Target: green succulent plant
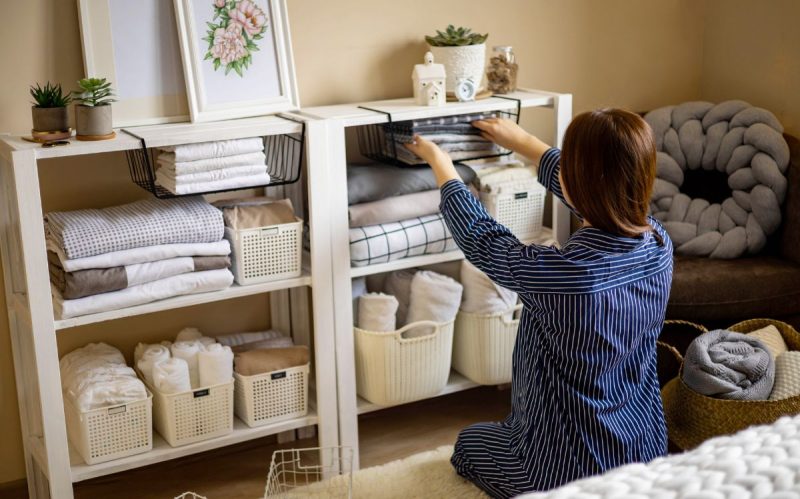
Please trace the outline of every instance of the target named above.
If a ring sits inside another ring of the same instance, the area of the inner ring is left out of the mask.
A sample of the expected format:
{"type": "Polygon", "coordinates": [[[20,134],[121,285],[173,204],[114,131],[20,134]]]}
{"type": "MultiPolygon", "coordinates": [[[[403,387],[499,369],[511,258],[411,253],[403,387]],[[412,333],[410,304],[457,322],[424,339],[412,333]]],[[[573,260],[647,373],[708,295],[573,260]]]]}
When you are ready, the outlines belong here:
{"type": "Polygon", "coordinates": [[[437,36],[426,36],[425,39],[430,46],[441,47],[463,46],[483,44],[490,35],[486,34],[473,33],[471,29],[462,27],[456,28],[452,25],[449,25],[444,32],[437,30],[437,36]]]}
{"type": "Polygon", "coordinates": [[[43,88],[38,83],[34,86],[30,86],[30,94],[33,98],[35,107],[40,108],[51,108],[66,107],[72,100],[70,93],[64,94],[60,84],[56,85],[47,82],[43,88]]]}
{"type": "Polygon", "coordinates": [[[113,91],[111,84],[106,78],[86,78],[78,81],[78,85],[80,86],[80,90],[73,92],[74,99],[84,105],[91,107],[108,105],[115,101],[113,91]]]}

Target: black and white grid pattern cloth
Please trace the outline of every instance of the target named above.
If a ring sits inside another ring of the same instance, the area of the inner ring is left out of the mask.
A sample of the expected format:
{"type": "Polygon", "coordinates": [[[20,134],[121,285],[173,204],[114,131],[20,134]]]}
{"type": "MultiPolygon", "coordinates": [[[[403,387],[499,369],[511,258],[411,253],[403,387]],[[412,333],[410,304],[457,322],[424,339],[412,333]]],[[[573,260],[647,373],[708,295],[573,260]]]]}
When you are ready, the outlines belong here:
{"type": "Polygon", "coordinates": [[[391,223],[352,228],[349,230],[351,263],[355,267],[387,262],[408,257],[447,252],[457,249],[455,243],[440,213],[429,215],[391,223]]]}
{"type": "Polygon", "coordinates": [[[224,235],[224,224],[221,211],[208,203],[200,196],[161,200],[150,198],[123,205],[100,209],[91,209],[63,212],[50,212],[45,217],[45,227],[48,238],[61,248],[69,259],[83,258],[112,252],[157,245],[181,243],[211,243],[221,240],[224,235]]]}

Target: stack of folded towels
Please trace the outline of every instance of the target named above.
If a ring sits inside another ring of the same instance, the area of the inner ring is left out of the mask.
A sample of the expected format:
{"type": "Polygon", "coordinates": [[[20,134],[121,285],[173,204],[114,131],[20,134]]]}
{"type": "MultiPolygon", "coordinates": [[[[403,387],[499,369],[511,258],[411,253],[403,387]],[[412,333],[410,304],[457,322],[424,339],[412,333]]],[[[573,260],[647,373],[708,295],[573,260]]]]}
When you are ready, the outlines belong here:
{"type": "Polygon", "coordinates": [[[800,395],[800,352],[789,350],[779,330],[773,324],[746,334],[722,330],[715,330],[698,336],[689,346],[684,362],[682,379],[687,386],[697,392],[710,397],[735,400],[780,400],[800,395]]]}
{"type": "Polygon", "coordinates": [[[144,385],[138,378],[134,370],[127,366],[121,352],[115,348],[103,343],[92,343],[66,354],[59,362],[63,394],[81,413],[105,407],[122,405],[146,399],[148,395],[144,385]]]}
{"type": "Polygon", "coordinates": [[[179,195],[237,189],[270,184],[270,177],[267,170],[263,139],[258,137],[172,146],[159,148],[157,158],[156,183],[173,193],[179,195]]]}
{"type": "Polygon", "coordinates": [[[234,280],[230,270],[230,243],[223,238],[224,228],[222,213],[199,196],[166,200],[148,199],[110,208],[47,213],[44,220],[50,273],[57,314],[63,319],[139,305],[174,296],[219,290],[229,287],[234,280]]]}
{"type": "Polygon", "coordinates": [[[230,347],[234,353],[234,372],[243,376],[252,376],[307,365],[310,360],[310,354],[307,345],[295,346],[291,338],[278,331],[269,330],[268,331],[237,333],[219,336],[215,337],[217,341],[230,347]]]}
{"type": "Polygon", "coordinates": [[[217,343],[213,338],[205,336],[196,328],[187,328],[179,332],[174,342],[163,342],[159,344],[138,344],[134,353],[134,360],[137,368],[148,384],[158,392],[164,394],[176,394],[200,388],[204,388],[231,382],[233,375],[233,353],[230,347],[217,343]]]}
{"type": "MultiPolygon", "coordinates": [[[[349,165],[348,170],[348,196],[350,229],[349,233],[351,264],[355,266],[364,266],[377,263],[382,263],[411,256],[439,253],[455,250],[456,246],[439,210],[440,194],[433,172],[429,167],[400,167],[381,164],[349,165]]],[[[475,172],[467,166],[457,165],[456,170],[467,185],[475,179],[475,172]]]]}
{"type": "MultiPolygon", "coordinates": [[[[390,273],[385,280],[383,292],[366,292],[365,282],[354,282],[354,300],[357,300],[356,325],[362,330],[374,332],[391,332],[410,324],[422,321],[432,321],[438,323],[446,323],[454,320],[459,309],[462,297],[463,288],[461,284],[452,278],[432,271],[410,269],[390,273]]],[[[403,338],[412,338],[428,335],[431,331],[430,327],[417,327],[403,332],[403,338]]]]}
{"type": "Polygon", "coordinates": [[[414,136],[418,135],[437,144],[441,149],[449,154],[454,161],[497,155],[502,152],[497,145],[483,137],[480,130],[472,126],[473,121],[496,117],[495,112],[486,114],[473,114],[433,118],[391,123],[384,125],[385,135],[384,154],[392,158],[396,158],[402,162],[411,165],[425,164],[423,160],[407,149],[402,145],[412,142],[414,136]]]}

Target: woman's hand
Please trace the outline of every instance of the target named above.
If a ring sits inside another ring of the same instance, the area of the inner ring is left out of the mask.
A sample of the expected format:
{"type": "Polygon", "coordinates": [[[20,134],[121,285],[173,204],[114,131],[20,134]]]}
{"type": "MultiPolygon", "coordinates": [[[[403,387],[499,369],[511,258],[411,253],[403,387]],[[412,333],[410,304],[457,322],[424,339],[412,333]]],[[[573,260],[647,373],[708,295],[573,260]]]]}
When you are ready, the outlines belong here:
{"type": "Polygon", "coordinates": [[[428,163],[434,171],[437,180],[437,184],[441,186],[450,180],[456,179],[461,180],[457,172],[449,155],[440,149],[436,144],[415,134],[413,143],[403,144],[406,148],[428,163]]]}
{"type": "Polygon", "coordinates": [[[534,136],[528,133],[517,124],[510,120],[498,118],[488,118],[490,119],[476,121],[471,124],[481,130],[483,137],[507,149],[509,149],[528,158],[538,164],[541,156],[551,147],[534,136]]]}

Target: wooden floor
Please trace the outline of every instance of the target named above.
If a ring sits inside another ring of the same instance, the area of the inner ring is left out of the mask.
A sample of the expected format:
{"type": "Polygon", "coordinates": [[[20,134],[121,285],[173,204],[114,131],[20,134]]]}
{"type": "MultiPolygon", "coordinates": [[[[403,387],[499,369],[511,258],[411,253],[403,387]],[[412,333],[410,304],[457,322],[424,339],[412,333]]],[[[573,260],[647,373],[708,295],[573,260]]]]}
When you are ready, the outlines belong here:
{"type": "MultiPolygon", "coordinates": [[[[79,483],[75,487],[75,499],[114,498],[171,498],[190,490],[212,499],[223,498],[251,498],[262,497],[272,453],[276,448],[313,447],[317,445],[316,439],[301,440],[278,446],[272,437],[263,439],[119,474],[79,483]]],[[[359,427],[362,467],[379,465],[417,453],[453,443],[460,429],[475,422],[501,420],[509,413],[509,391],[486,386],[438,398],[367,414],[361,417],[359,427]]],[[[0,496],[17,499],[27,497],[23,491],[0,490],[0,496]]]]}

